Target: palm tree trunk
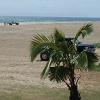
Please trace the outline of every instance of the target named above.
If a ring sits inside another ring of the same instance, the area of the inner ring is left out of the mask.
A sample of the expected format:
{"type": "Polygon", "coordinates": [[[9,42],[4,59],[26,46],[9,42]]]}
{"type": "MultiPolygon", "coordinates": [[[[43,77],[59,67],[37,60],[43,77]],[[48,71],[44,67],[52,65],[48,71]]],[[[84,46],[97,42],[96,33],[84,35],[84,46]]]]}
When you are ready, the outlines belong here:
{"type": "Polygon", "coordinates": [[[74,69],[74,65],[72,65],[70,70],[71,72],[69,82],[70,80],[70,90],[69,88],[70,92],[70,95],[69,100],[81,100],[80,94],[78,90],[78,86],[75,80],[76,80],[74,74],[75,76],[74,69]]]}
{"type": "Polygon", "coordinates": [[[81,100],[80,94],[76,85],[72,86],[71,85],[70,91],[70,95],[69,100],[81,100]]]}

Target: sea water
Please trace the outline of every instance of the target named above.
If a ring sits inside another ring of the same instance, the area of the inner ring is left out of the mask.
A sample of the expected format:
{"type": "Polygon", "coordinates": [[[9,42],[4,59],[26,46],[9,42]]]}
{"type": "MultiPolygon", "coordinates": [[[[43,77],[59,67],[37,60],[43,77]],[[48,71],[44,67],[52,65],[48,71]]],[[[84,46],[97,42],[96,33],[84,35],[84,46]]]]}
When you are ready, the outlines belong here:
{"type": "Polygon", "coordinates": [[[96,18],[82,17],[40,17],[36,16],[38,17],[30,16],[0,16],[0,23],[3,23],[7,22],[5,23],[10,22],[36,22],[34,23],[41,22],[69,22],[72,21],[70,22],[79,21],[100,21],[100,18],[96,18]]]}

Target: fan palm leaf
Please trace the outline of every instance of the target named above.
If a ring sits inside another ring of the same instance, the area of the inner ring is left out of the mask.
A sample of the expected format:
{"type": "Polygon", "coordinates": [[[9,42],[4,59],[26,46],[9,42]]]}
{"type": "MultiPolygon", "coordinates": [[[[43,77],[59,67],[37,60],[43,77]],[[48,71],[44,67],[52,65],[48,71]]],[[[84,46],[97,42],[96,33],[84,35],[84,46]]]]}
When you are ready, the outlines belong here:
{"type": "Polygon", "coordinates": [[[53,38],[49,37],[49,38],[44,35],[40,35],[38,34],[34,36],[33,37],[33,38],[31,42],[31,46],[30,51],[31,61],[35,61],[34,60],[38,54],[48,47],[50,46],[54,46],[53,43],[53,38]]]}
{"type": "Polygon", "coordinates": [[[86,35],[92,34],[90,33],[93,31],[93,27],[92,24],[87,24],[83,26],[82,26],[78,32],[77,31],[75,38],[75,42],[81,35],[83,39],[86,35]]]}

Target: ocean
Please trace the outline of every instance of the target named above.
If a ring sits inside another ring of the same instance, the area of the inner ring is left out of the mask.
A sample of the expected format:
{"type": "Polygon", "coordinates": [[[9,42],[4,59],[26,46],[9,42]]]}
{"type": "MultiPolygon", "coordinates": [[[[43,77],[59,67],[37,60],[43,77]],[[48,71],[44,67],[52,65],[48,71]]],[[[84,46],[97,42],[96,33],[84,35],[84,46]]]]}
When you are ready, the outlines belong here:
{"type": "Polygon", "coordinates": [[[72,21],[74,22],[75,21],[100,21],[100,18],[96,18],[82,17],[40,17],[26,16],[0,16],[0,23],[9,22],[13,22],[11,21],[18,22],[36,22],[34,23],[39,22],[67,22],[70,21],[68,22],[72,21]]]}

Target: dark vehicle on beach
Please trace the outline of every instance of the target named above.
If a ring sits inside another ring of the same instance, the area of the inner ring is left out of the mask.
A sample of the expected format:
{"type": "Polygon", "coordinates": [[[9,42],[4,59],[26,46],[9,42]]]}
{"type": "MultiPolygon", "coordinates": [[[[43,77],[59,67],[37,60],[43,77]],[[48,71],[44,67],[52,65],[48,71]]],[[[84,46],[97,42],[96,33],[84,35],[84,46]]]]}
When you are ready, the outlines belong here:
{"type": "MultiPolygon", "coordinates": [[[[83,44],[82,42],[78,41],[76,41],[77,53],[81,53],[83,50],[87,50],[86,51],[91,53],[95,52],[95,46],[91,44],[83,44]]],[[[46,50],[40,53],[40,59],[43,61],[48,61],[52,50],[50,49],[52,48],[47,48],[46,50]]],[[[74,40],[74,38],[66,38],[66,41],[72,43],[74,40]]]]}
{"type": "Polygon", "coordinates": [[[19,25],[19,23],[17,22],[11,21],[13,22],[4,22],[4,25],[19,25]]]}
{"type": "Polygon", "coordinates": [[[19,25],[19,23],[17,22],[13,22],[13,21],[7,24],[12,25],[19,25]]]}

